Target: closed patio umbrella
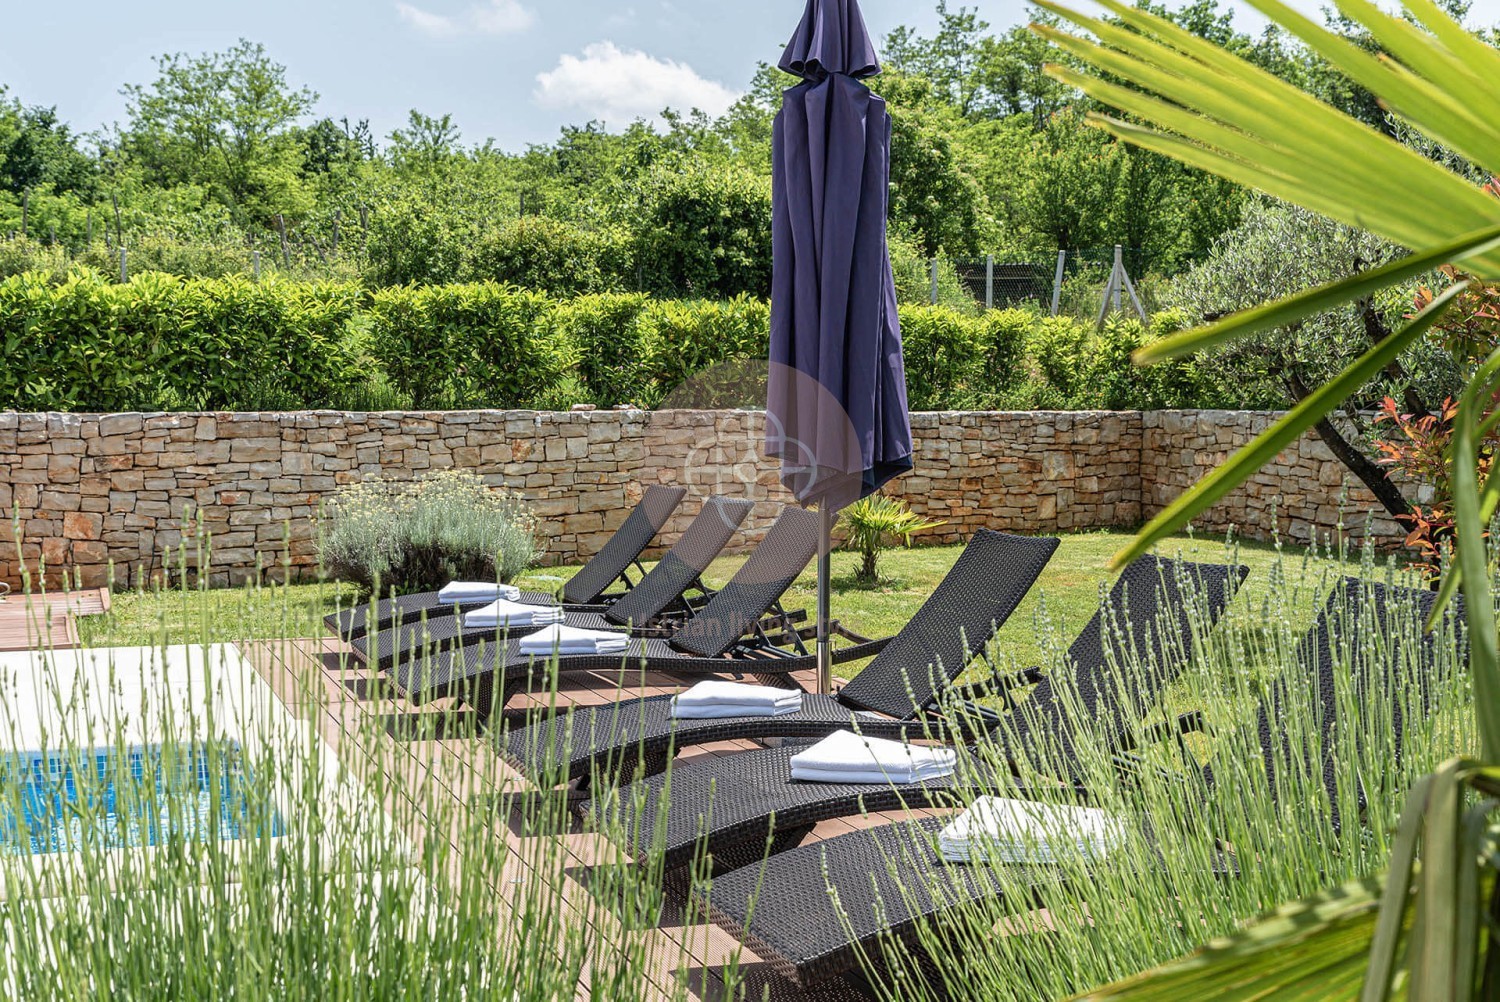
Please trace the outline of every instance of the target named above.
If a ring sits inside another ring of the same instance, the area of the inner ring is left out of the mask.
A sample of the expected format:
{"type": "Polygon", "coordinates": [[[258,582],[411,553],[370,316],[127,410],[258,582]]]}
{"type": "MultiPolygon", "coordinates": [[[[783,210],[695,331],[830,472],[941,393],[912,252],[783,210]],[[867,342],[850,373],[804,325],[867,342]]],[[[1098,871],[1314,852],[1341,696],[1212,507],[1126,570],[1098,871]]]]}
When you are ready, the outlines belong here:
{"type": "Polygon", "coordinates": [[[785,92],[773,134],[773,275],[769,357],[767,453],[781,461],[781,478],[802,505],[818,505],[824,531],[818,559],[817,647],[820,691],[831,689],[828,594],[830,533],[834,512],[911,468],[911,441],[899,323],[887,241],[890,121],[885,102],[860,81],[879,73],[877,57],[856,0],[808,0],[803,18],[778,65],[803,81],[785,92]]]}

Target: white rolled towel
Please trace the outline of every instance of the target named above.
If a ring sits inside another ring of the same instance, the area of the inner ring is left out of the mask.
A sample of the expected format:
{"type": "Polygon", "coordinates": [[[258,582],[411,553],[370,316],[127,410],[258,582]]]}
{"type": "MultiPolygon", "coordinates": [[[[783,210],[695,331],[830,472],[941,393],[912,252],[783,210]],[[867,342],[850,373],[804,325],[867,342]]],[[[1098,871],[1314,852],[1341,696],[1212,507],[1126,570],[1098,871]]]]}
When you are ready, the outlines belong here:
{"type": "Polygon", "coordinates": [[[504,627],[510,629],[545,625],[562,622],[565,615],[561,607],[529,605],[501,599],[464,614],[463,625],[465,629],[490,628],[504,627]]]}
{"type": "Polygon", "coordinates": [[[951,775],[956,767],[956,752],[950,748],[930,747],[860,735],[848,730],[840,730],[791,757],[791,777],[796,780],[835,783],[903,784],[919,782],[951,775]]]}
{"type": "Polygon", "coordinates": [[[625,633],[582,629],[557,623],[523,637],[520,643],[521,654],[550,655],[555,652],[565,655],[574,654],[600,654],[623,653],[629,648],[629,636],[625,633]]]}
{"type": "Polygon", "coordinates": [[[991,861],[1001,863],[1053,864],[1069,853],[1100,860],[1124,840],[1125,830],[1118,819],[1097,808],[1048,804],[988,796],[980,798],[941,829],[938,838],[939,853],[948,862],[991,861]]]}
{"type": "Polygon", "coordinates": [[[802,692],[768,686],[717,680],[707,680],[696,684],[672,699],[670,716],[685,719],[710,719],[736,717],[770,717],[795,712],[802,707],[802,692]]]}
{"type": "Polygon", "coordinates": [[[460,582],[448,583],[438,592],[438,602],[445,604],[472,604],[487,603],[499,600],[517,601],[522,593],[513,585],[479,582],[460,582]]]}

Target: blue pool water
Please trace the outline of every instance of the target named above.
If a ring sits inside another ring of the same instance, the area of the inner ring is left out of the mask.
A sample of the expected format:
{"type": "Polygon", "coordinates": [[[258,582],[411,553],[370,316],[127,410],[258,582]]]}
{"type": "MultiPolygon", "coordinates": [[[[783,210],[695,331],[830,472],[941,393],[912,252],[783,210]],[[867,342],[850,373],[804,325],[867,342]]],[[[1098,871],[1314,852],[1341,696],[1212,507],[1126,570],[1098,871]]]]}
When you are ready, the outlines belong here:
{"type": "Polygon", "coordinates": [[[281,818],[268,804],[250,805],[248,768],[236,745],[217,747],[215,763],[201,745],[164,756],[159,746],[88,753],[15,753],[0,757],[0,854],[19,855],[75,851],[82,848],[111,849],[158,845],[173,839],[208,841],[280,836],[284,830],[281,818]]]}

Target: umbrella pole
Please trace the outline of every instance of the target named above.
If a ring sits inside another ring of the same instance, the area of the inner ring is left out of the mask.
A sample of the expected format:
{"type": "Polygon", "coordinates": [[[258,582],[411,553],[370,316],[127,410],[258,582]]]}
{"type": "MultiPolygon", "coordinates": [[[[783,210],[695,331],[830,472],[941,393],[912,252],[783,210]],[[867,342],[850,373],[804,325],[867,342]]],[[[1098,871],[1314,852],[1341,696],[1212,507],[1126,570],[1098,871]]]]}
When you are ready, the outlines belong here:
{"type": "Polygon", "coordinates": [[[830,591],[832,510],[826,502],[819,504],[820,530],[817,564],[816,635],[817,692],[821,694],[832,694],[832,665],[830,635],[830,591]]]}

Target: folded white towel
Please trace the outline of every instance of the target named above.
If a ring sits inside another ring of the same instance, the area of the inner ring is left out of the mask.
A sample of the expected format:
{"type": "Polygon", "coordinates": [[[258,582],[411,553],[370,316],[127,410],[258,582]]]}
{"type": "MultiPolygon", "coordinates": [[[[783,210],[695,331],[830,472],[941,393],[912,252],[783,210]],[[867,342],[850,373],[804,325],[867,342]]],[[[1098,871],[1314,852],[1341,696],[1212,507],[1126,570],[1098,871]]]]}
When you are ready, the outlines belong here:
{"type": "Polygon", "coordinates": [[[686,719],[725,718],[732,717],[769,717],[795,712],[802,707],[802,692],[767,686],[716,680],[707,680],[696,684],[673,698],[669,716],[686,719]]]}
{"type": "Polygon", "coordinates": [[[554,624],[523,637],[520,643],[520,653],[533,655],[570,654],[599,654],[622,653],[629,648],[629,634],[606,631],[581,629],[560,624],[554,624]]]}
{"type": "Polygon", "coordinates": [[[560,607],[530,605],[500,599],[464,614],[463,625],[465,629],[487,628],[517,628],[539,626],[563,622],[565,614],[560,607]]]}
{"type": "Polygon", "coordinates": [[[920,782],[953,774],[956,763],[956,752],[950,748],[927,747],[860,735],[848,730],[840,730],[791,757],[791,778],[798,780],[839,783],[900,784],[920,782]]]}
{"type": "Polygon", "coordinates": [[[979,798],[940,831],[938,841],[940,854],[946,861],[963,863],[981,860],[1008,863],[1052,864],[1058,861],[1060,854],[1072,852],[1100,860],[1123,841],[1125,831],[1119,820],[1099,809],[1074,806],[1062,806],[987,796],[979,798]]]}
{"type": "Polygon", "coordinates": [[[453,582],[441,588],[438,594],[438,602],[445,604],[471,604],[486,603],[501,599],[512,601],[519,600],[521,593],[519,589],[510,585],[479,582],[453,582]]]}

